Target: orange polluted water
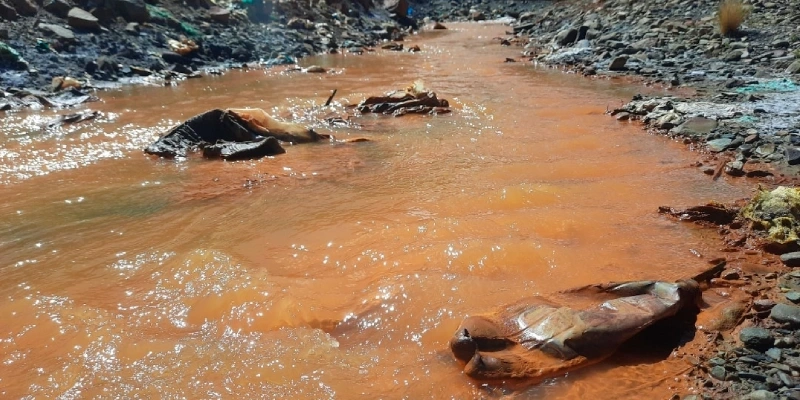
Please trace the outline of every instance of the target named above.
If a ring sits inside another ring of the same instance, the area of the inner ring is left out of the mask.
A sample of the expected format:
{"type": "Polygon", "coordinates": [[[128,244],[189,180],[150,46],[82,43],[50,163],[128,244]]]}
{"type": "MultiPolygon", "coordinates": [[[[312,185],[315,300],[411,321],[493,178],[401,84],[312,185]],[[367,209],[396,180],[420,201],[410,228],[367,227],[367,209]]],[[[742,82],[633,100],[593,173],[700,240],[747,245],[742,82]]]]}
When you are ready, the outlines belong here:
{"type": "Polygon", "coordinates": [[[716,237],[664,219],[655,213],[659,205],[695,205],[712,199],[726,201],[747,195],[745,189],[709,179],[688,166],[694,157],[675,144],[603,115],[604,110],[631,96],[629,89],[501,60],[518,52],[490,41],[505,29],[497,25],[463,25],[424,37],[423,52],[327,56],[303,61],[334,69],[326,75],[251,71],[187,82],[172,88],[131,88],[107,95],[104,103],[89,105],[106,113],[102,120],[50,131],[38,129],[52,112],[7,115],[0,139],[0,272],[0,395],[5,398],[272,398],[478,398],[512,392],[549,398],[665,397],[685,385],[671,378],[686,366],[677,358],[621,357],[532,387],[505,389],[468,380],[446,346],[461,318],[530,296],[595,282],[649,278],[676,279],[695,274],[715,255],[716,237]],[[365,136],[373,142],[343,145],[319,144],[289,146],[285,155],[247,162],[206,161],[198,157],[176,162],[147,157],[140,149],[171,125],[210,108],[259,107],[281,117],[300,120],[341,138],[365,136]],[[453,106],[453,114],[435,117],[410,116],[399,119],[371,115],[358,119],[364,128],[323,129],[318,122],[329,110],[314,109],[336,88],[338,105],[409,84],[419,78],[453,106]]]}

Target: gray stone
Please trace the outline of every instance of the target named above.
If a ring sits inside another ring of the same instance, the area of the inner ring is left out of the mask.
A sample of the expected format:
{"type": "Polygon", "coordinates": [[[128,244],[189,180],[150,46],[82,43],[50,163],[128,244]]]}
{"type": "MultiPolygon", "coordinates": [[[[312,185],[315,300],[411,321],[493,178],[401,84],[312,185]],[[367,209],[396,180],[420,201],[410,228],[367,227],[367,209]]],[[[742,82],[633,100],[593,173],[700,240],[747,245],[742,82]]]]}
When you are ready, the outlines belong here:
{"type": "Polygon", "coordinates": [[[800,266],[800,252],[793,252],[789,253],[781,254],[780,258],[782,262],[786,265],[790,267],[793,267],[800,266]]]}
{"type": "Polygon", "coordinates": [[[86,11],[79,8],[72,8],[68,14],[68,22],[70,26],[76,29],[91,30],[99,30],[100,26],[97,18],[90,13],[86,11]]]}
{"type": "Polygon", "coordinates": [[[40,24],[39,28],[43,31],[51,33],[61,39],[70,40],[74,40],[75,38],[74,33],[69,29],[58,25],[52,24],[40,24]]]}
{"type": "Polygon", "coordinates": [[[725,150],[733,142],[732,139],[726,138],[721,138],[713,140],[707,142],[708,149],[713,152],[721,152],[725,150]]]}
{"type": "Polygon", "coordinates": [[[785,72],[791,74],[795,74],[800,73],[800,60],[796,60],[787,68],[785,72]]]}
{"type": "Polygon", "coordinates": [[[799,306],[780,303],[773,307],[770,313],[770,318],[777,322],[782,323],[788,324],[793,327],[800,326],[800,308],[799,306]]]}
{"type": "Polygon", "coordinates": [[[710,375],[714,378],[718,380],[724,381],[727,377],[727,373],[724,367],[722,366],[714,366],[710,371],[710,375]]]}
{"type": "Polygon", "coordinates": [[[772,42],[772,46],[775,48],[789,48],[790,44],[790,42],[784,39],[777,39],[772,42]]]}
{"type": "Polygon", "coordinates": [[[621,56],[619,56],[614,59],[609,66],[609,70],[613,71],[617,71],[622,70],[624,69],[627,62],[627,57],[621,56]]]}
{"type": "Polygon", "coordinates": [[[794,303],[796,303],[800,302],[800,292],[794,291],[785,294],[786,299],[794,303]]]}
{"type": "Polygon", "coordinates": [[[730,52],[725,56],[724,60],[727,62],[731,62],[738,61],[742,58],[743,54],[742,50],[737,49],[730,52]]]}
{"type": "Polygon", "coordinates": [[[126,25],[125,32],[130,33],[128,34],[138,35],[140,30],[140,25],[135,22],[131,22],[126,25]]]}
{"type": "Polygon", "coordinates": [[[785,150],[785,154],[787,162],[790,165],[795,165],[800,164],[800,148],[794,147],[787,147],[785,150]]]}
{"type": "Polygon", "coordinates": [[[230,20],[231,13],[229,9],[225,9],[218,7],[214,6],[209,10],[209,14],[212,20],[216,22],[223,23],[228,23],[230,20]]]}
{"type": "Polygon", "coordinates": [[[712,131],[717,128],[718,124],[717,120],[701,117],[693,117],[688,119],[676,129],[676,133],[687,136],[703,136],[707,135],[712,131]]]}
{"type": "Polygon", "coordinates": [[[776,361],[780,361],[782,356],[782,352],[780,349],[776,348],[771,348],[764,353],[771,358],[776,361]]]}
{"type": "Polygon", "coordinates": [[[742,400],[778,400],[780,396],[767,390],[757,390],[752,392],[745,396],[741,397],[742,400]]]}
{"type": "Polygon", "coordinates": [[[740,339],[746,347],[756,349],[766,349],[772,346],[774,342],[774,339],[770,331],[766,329],[758,327],[745,327],[740,332],[740,339]]]}
{"type": "Polygon", "coordinates": [[[578,30],[573,28],[568,28],[570,29],[565,29],[557,33],[554,38],[554,42],[560,46],[564,46],[574,42],[577,38],[578,34],[578,30]]]}

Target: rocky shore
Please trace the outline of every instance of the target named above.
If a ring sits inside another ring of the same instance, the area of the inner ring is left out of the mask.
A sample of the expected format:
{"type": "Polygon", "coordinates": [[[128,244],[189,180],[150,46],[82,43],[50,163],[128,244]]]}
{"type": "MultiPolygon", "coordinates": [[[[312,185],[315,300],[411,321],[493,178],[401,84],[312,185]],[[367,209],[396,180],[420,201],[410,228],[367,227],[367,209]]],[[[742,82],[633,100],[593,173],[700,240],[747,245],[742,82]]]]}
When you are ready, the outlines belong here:
{"type": "Polygon", "coordinates": [[[230,2],[155,0],[1,0],[0,8],[0,109],[12,109],[35,105],[49,106],[46,98],[51,92],[67,89],[79,90],[89,87],[112,87],[128,83],[172,82],[247,64],[273,65],[294,63],[297,57],[338,51],[360,52],[362,48],[382,40],[401,38],[405,30],[415,25],[400,4],[374,5],[372,1],[354,0],[324,1],[252,1],[230,2]]]}

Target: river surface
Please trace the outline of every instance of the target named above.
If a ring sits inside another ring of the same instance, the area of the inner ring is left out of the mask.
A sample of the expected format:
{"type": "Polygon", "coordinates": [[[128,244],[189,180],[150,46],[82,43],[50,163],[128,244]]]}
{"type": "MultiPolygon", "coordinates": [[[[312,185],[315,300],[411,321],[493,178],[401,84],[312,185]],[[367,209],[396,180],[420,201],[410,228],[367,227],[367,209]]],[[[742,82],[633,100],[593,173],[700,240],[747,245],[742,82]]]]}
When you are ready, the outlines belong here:
{"type": "Polygon", "coordinates": [[[303,60],[303,65],[318,64],[334,70],[327,74],[253,70],[187,81],[173,87],[134,87],[102,94],[103,101],[86,106],[105,114],[96,121],[49,130],[42,128],[54,111],[14,113],[3,116],[0,143],[0,397],[49,399],[130,398],[338,398],[481,398],[507,395],[558,399],[666,397],[685,386],[675,375],[687,365],[681,359],[638,355],[613,358],[589,369],[523,389],[470,382],[448,351],[447,342],[462,318],[524,297],[596,282],[649,278],[678,279],[704,269],[718,247],[715,235],[667,220],[656,213],[658,205],[696,205],[710,200],[727,201],[748,196],[747,188],[714,181],[688,165],[696,158],[679,144],[644,133],[638,125],[618,122],[603,113],[642,89],[502,60],[519,54],[519,48],[503,47],[491,39],[504,33],[503,25],[462,25],[407,40],[421,43],[423,52],[333,55],[303,60]],[[176,122],[215,107],[260,107],[281,118],[303,121],[339,138],[368,137],[370,143],[296,145],[280,156],[253,161],[163,160],[144,155],[141,149],[176,122]],[[320,121],[327,116],[346,112],[342,106],[419,80],[452,103],[450,116],[356,117],[360,126],[326,129],[320,121]],[[332,89],[339,90],[332,107],[320,108],[332,89]]]}

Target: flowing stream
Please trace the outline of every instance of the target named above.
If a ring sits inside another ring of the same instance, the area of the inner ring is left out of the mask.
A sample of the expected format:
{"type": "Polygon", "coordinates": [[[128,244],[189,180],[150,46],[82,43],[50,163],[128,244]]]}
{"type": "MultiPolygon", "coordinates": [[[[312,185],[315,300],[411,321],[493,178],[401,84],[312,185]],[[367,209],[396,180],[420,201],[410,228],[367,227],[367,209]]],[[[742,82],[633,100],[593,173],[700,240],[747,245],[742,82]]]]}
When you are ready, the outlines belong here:
{"type": "Polygon", "coordinates": [[[473,24],[409,38],[405,44],[420,43],[421,54],[387,52],[322,56],[301,61],[332,69],[326,74],[252,70],[188,81],[172,87],[132,87],[101,94],[104,101],[85,106],[104,113],[98,120],[54,129],[43,128],[55,111],[7,113],[0,133],[0,397],[40,399],[141,398],[338,398],[485,398],[512,393],[556,399],[667,397],[686,384],[674,376],[687,365],[681,359],[629,354],[525,389],[488,385],[470,381],[448,351],[447,342],[464,315],[487,311],[527,296],[598,282],[651,278],[677,279],[698,273],[719,248],[716,235],[665,219],[655,212],[660,205],[682,206],[747,197],[746,187],[709,179],[688,165],[696,158],[680,144],[644,133],[638,125],[616,121],[603,113],[643,88],[502,61],[519,54],[519,48],[502,47],[493,38],[504,34],[502,25],[473,24]],[[255,161],[159,160],[140,150],[172,125],[210,108],[260,107],[279,117],[305,122],[339,138],[366,137],[372,142],[338,145],[323,143],[287,147],[287,154],[255,161]],[[329,129],[320,121],[331,113],[344,114],[344,105],[409,84],[419,79],[453,105],[452,115],[391,117],[367,115],[352,120],[361,125],[329,129]],[[320,108],[332,89],[339,89],[332,108],[320,108]]]}

